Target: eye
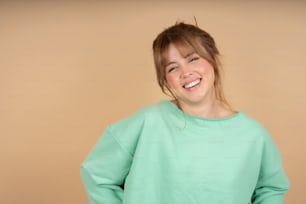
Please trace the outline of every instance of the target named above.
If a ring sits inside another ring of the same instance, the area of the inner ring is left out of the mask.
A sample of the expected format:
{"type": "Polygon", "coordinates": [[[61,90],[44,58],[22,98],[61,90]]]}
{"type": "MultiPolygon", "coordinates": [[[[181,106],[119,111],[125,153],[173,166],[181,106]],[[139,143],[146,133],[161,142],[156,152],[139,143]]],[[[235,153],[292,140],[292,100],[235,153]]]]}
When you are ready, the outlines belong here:
{"type": "Polygon", "coordinates": [[[167,69],[167,73],[169,73],[174,72],[177,68],[175,65],[174,67],[170,67],[167,69]]]}
{"type": "Polygon", "coordinates": [[[199,60],[199,57],[198,56],[195,56],[193,57],[188,61],[191,62],[199,60]]]}

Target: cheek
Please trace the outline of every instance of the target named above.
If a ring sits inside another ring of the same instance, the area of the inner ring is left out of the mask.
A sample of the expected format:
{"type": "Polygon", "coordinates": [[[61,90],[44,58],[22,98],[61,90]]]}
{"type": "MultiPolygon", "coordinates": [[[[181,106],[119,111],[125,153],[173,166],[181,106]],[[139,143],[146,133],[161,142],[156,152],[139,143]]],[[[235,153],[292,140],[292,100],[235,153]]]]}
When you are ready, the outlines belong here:
{"type": "Polygon", "coordinates": [[[166,81],[170,89],[171,88],[176,87],[178,85],[177,78],[175,76],[171,75],[167,75],[166,77],[166,81]]]}
{"type": "Polygon", "coordinates": [[[214,74],[215,76],[213,67],[209,66],[208,66],[204,68],[202,73],[204,73],[202,74],[208,78],[211,78],[209,79],[214,80],[214,74]]]}
{"type": "Polygon", "coordinates": [[[215,76],[214,69],[212,67],[209,71],[209,73],[211,76],[212,80],[215,80],[215,76]]]}

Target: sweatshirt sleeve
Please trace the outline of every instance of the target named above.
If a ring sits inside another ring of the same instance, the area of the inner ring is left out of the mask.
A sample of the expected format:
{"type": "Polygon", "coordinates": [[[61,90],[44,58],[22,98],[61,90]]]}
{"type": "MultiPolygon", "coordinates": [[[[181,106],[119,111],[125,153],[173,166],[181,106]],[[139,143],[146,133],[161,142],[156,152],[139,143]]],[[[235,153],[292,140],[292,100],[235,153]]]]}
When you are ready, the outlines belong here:
{"type": "Polygon", "coordinates": [[[81,165],[81,174],[82,180],[86,190],[90,204],[122,204],[123,192],[122,185],[129,170],[132,160],[132,155],[121,146],[113,135],[110,129],[106,129],[105,131],[89,154],[81,165]]]}
{"type": "Polygon", "coordinates": [[[262,153],[262,158],[260,172],[257,184],[254,192],[252,198],[252,204],[282,204],[283,202],[285,192],[287,192],[289,187],[289,181],[286,175],[282,166],[281,157],[279,152],[271,137],[265,132],[263,148],[262,153]]]}

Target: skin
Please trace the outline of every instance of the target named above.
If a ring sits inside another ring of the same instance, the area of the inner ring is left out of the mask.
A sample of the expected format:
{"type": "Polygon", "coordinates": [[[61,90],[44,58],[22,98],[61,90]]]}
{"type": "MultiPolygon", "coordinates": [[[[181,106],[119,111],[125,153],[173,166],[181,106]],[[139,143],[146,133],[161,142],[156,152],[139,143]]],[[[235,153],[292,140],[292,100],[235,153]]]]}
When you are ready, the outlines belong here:
{"type": "Polygon", "coordinates": [[[166,59],[167,59],[165,68],[167,85],[175,95],[183,111],[189,114],[202,117],[211,118],[225,117],[234,113],[226,108],[216,100],[214,84],[215,77],[213,68],[207,60],[199,56],[198,54],[191,50],[186,49],[182,55],[174,44],[170,44],[166,54],[166,59]]]}

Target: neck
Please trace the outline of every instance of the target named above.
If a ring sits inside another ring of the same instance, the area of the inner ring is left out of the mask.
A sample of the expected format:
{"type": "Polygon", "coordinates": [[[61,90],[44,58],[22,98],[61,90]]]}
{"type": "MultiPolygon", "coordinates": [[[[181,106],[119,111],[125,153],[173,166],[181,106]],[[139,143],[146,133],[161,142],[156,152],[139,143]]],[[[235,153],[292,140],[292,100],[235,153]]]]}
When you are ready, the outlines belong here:
{"type": "Polygon", "coordinates": [[[176,103],[180,108],[182,111],[191,115],[208,118],[219,118],[228,116],[234,114],[234,112],[225,107],[222,103],[216,100],[212,100],[214,101],[207,102],[204,104],[187,104],[183,102],[176,102],[176,103]]]}

